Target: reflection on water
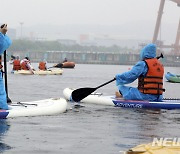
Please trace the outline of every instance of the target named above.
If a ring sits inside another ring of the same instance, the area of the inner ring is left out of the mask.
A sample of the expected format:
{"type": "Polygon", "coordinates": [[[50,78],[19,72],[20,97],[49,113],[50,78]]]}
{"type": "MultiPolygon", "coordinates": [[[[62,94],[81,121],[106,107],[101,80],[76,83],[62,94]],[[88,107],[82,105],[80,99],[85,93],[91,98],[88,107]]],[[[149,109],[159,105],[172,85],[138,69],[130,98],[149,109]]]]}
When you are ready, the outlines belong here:
{"type": "Polygon", "coordinates": [[[2,119],[0,119],[0,153],[2,153],[4,151],[11,149],[11,147],[5,143],[3,143],[3,140],[4,136],[8,130],[10,126],[7,121],[8,120],[2,119]]]}

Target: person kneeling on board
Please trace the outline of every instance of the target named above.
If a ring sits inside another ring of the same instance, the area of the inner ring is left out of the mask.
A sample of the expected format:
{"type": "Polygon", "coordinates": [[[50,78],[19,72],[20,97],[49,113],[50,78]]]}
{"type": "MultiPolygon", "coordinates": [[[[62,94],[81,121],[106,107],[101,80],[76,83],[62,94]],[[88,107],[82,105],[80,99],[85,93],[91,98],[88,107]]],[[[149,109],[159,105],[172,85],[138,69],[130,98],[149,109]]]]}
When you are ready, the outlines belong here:
{"type": "Polygon", "coordinates": [[[22,61],[21,59],[20,65],[21,63],[21,69],[24,70],[29,70],[33,73],[31,74],[35,74],[32,72],[36,70],[32,67],[32,66],[30,62],[30,61],[29,57],[25,57],[22,61]]]}
{"type": "Polygon", "coordinates": [[[21,70],[20,60],[19,56],[16,56],[16,57],[13,62],[13,71],[16,71],[21,70]]]}
{"type": "Polygon", "coordinates": [[[116,75],[116,86],[117,86],[120,93],[120,94],[116,92],[116,96],[119,97],[121,94],[124,99],[129,100],[141,100],[158,101],[162,101],[163,97],[163,93],[166,89],[163,89],[163,84],[164,68],[160,61],[155,57],[156,55],[156,45],[154,44],[148,44],[141,50],[140,57],[141,60],[135,65],[133,67],[130,71],[119,74],[116,75]],[[138,86],[137,88],[133,87],[125,86],[123,85],[131,83],[136,80],[137,78],[138,80],[138,86]]]}
{"type": "MultiPolygon", "coordinates": [[[[12,42],[8,36],[6,35],[7,29],[7,24],[3,24],[0,29],[0,56],[2,55],[7,48],[9,48],[9,47],[12,43],[12,42]]],[[[3,78],[2,64],[0,68],[1,69],[0,74],[0,109],[8,109],[7,98],[7,96],[4,83],[3,78]]]]}

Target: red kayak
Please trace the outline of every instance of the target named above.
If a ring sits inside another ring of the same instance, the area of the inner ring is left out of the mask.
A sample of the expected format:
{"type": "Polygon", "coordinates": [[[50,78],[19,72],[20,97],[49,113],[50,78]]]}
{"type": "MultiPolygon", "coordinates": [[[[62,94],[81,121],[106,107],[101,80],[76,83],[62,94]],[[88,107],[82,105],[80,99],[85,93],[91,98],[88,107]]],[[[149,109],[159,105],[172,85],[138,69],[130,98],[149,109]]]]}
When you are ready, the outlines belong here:
{"type": "Polygon", "coordinates": [[[73,62],[63,62],[65,63],[61,63],[63,64],[62,68],[74,68],[75,67],[75,63],[73,62]]]}

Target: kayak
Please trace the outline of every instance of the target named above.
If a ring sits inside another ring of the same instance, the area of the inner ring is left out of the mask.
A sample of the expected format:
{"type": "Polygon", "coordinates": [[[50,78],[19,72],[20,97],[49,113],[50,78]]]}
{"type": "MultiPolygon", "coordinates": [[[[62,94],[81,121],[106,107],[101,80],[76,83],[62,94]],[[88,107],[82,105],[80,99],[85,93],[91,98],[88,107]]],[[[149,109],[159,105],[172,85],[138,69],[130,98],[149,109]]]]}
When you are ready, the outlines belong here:
{"type": "MultiPolygon", "coordinates": [[[[153,102],[146,100],[141,101],[139,100],[125,100],[122,98],[117,98],[114,96],[104,96],[103,94],[99,93],[92,93],[92,94],[88,96],[82,100],[80,101],[83,103],[89,103],[93,104],[108,105],[117,107],[130,108],[136,108],[153,109],[180,109],[180,99],[165,99],[161,102],[153,102]]],[[[74,89],[69,88],[65,88],[63,91],[63,94],[66,100],[71,101],[71,94],[73,90],[74,89]]]]}
{"type": "Polygon", "coordinates": [[[52,70],[45,70],[47,71],[39,70],[33,71],[34,74],[32,74],[32,72],[28,70],[23,70],[13,71],[10,73],[16,74],[31,75],[62,75],[63,71],[62,69],[54,69],[52,70]]]}
{"type": "Polygon", "coordinates": [[[71,61],[67,62],[60,63],[53,65],[52,69],[53,67],[56,68],[74,68],[75,67],[75,63],[73,62],[69,62],[71,61]]]}
{"type": "Polygon", "coordinates": [[[168,71],[165,75],[165,77],[169,82],[180,83],[180,75],[176,75],[169,72],[168,71]]]}
{"type": "Polygon", "coordinates": [[[180,144],[179,142],[175,142],[167,140],[168,141],[164,140],[167,142],[162,141],[158,143],[156,143],[156,144],[152,142],[153,143],[143,144],[139,145],[133,148],[128,150],[128,151],[125,152],[128,154],[178,154],[180,151],[180,144]]]}
{"type": "Polygon", "coordinates": [[[9,105],[8,104],[9,110],[0,110],[0,119],[12,118],[17,117],[21,117],[28,116],[26,117],[33,116],[42,116],[57,115],[57,114],[65,112],[67,108],[67,101],[63,98],[53,98],[49,99],[46,99],[37,101],[27,102],[21,102],[13,103],[9,105]]]}
{"type": "Polygon", "coordinates": [[[73,62],[63,62],[62,65],[63,63],[62,68],[74,68],[75,67],[75,63],[73,62]]]}

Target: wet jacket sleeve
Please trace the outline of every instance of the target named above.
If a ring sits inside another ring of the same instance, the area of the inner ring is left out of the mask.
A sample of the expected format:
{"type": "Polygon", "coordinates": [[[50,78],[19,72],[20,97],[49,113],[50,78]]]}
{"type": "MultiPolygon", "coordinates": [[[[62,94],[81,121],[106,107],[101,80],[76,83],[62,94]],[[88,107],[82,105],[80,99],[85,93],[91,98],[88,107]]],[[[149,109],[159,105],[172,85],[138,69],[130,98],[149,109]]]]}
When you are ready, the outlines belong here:
{"type": "Polygon", "coordinates": [[[5,50],[9,48],[9,47],[12,43],[12,42],[8,36],[3,34],[0,32],[0,54],[2,54],[5,50]]]}
{"type": "Polygon", "coordinates": [[[120,85],[132,83],[134,81],[142,74],[143,75],[145,75],[148,69],[146,63],[144,61],[140,61],[135,65],[134,65],[132,69],[130,71],[122,73],[123,74],[117,74],[116,77],[116,84],[117,86],[120,85]]]}

